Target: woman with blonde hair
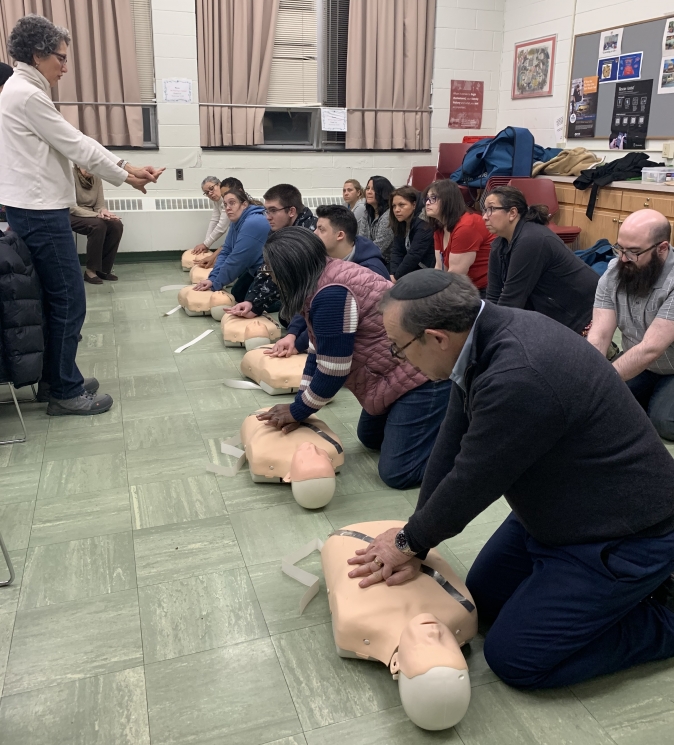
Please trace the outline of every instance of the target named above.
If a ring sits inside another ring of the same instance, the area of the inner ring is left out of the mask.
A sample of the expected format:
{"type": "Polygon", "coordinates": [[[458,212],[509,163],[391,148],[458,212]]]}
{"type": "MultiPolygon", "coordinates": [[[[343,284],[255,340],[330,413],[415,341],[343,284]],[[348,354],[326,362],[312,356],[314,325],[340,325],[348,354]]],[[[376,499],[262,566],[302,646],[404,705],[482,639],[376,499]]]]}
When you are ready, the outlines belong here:
{"type": "Polygon", "coordinates": [[[355,179],[347,179],[343,186],[343,198],[345,203],[348,208],[354,215],[359,222],[365,212],[365,193],[359,181],[355,179]]]}

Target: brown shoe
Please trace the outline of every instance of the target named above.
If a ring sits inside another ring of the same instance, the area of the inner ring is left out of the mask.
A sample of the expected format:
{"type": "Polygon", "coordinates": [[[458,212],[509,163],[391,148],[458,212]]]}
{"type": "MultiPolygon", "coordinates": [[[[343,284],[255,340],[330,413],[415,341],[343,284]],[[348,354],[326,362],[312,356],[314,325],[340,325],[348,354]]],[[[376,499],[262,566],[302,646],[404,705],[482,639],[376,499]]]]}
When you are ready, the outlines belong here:
{"type": "Polygon", "coordinates": [[[101,285],[103,284],[103,281],[97,276],[89,276],[89,275],[85,273],[84,276],[84,281],[92,284],[101,285]]]}
{"type": "Polygon", "coordinates": [[[99,278],[103,280],[110,281],[117,281],[118,278],[115,274],[111,273],[97,272],[96,273],[99,278]]]}

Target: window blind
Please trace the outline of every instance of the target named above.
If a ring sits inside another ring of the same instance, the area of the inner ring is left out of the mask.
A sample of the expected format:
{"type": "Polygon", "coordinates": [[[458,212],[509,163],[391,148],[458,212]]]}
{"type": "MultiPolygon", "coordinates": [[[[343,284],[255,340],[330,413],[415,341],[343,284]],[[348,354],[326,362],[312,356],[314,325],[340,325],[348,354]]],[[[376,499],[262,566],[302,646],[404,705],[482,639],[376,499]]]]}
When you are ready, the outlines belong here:
{"type": "Polygon", "coordinates": [[[316,7],[316,0],[280,0],[271,69],[271,75],[267,101],[267,106],[320,106],[318,99],[318,72],[317,55],[318,23],[316,7]]]}
{"type": "Polygon", "coordinates": [[[140,89],[140,103],[153,103],[155,99],[155,85],[154,56],[152,30],[151,0],[130,0],[132,12],[140,89]]]}

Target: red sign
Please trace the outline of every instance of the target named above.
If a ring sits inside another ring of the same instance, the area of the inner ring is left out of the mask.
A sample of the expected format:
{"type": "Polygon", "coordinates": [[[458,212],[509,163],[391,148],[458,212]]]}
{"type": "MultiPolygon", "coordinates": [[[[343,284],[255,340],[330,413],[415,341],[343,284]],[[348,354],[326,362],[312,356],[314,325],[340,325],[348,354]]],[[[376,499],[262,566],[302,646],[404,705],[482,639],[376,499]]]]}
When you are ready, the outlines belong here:
{"type": "Polygon", "coordinates": [[[480,129],[482,121],[484,86],[484,81],[475,81],[451,80],[449,128],[466,129],[480,129]]]}

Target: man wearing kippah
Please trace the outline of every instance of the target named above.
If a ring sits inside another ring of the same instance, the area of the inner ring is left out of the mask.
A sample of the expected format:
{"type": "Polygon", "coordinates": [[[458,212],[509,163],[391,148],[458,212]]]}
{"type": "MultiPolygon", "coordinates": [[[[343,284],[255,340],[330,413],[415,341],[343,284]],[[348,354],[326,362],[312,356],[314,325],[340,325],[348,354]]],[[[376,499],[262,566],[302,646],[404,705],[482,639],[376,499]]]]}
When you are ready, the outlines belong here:
{"type": "Polygon", "coordinates": [[[453,380],[450,403],[425,472],[416,510],[402,529],[386,531],[349,561],[362,588],[383,581],[392,586],[415,577],[429,549],[460,533],[469,522],[504,495],[513,511],[484,546],[471,568],[466,581],[483,624],[490,625],[483,650],[488,664],[508,685],[528,689],[564,686],[646,662],[674,657],[674,463],[648,417],[608,360],[576,333],[543,315],[483,302],[469,280],[459,275],[426,269],[404,276],[385,296],[380,306],[388,338],[431,380],[453,380]]]}

